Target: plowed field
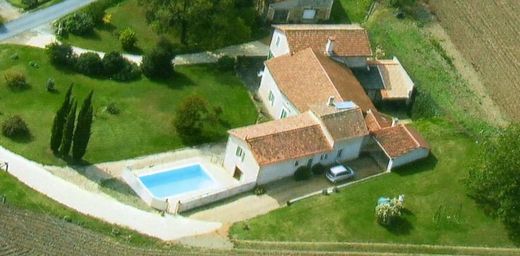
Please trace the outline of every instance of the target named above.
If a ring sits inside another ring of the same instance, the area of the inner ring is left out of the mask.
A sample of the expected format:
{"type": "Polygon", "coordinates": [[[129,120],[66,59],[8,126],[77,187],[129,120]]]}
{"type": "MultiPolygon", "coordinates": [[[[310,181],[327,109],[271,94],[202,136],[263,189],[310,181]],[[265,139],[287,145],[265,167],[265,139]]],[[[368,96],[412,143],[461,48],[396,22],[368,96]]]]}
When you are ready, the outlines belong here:
{"type": "Polygon", "coordinates": [[[492,98],[506,115],[513,120],[520,121],[520,0],[435,0],[429,1],[440,22],[458,49],[477,71],[492,98]]]}

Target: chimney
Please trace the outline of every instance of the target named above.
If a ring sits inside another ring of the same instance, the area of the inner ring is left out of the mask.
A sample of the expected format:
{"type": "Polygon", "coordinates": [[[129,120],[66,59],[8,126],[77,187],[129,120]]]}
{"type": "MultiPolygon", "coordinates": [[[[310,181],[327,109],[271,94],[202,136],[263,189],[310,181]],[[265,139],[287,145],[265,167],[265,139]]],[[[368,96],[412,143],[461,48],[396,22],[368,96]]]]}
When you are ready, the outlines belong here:
{"type": "Polygon", "coordinates": [[[330,96],[328,99],[327,104],[327,106],[333,106],[335,105],[334,102],[335,99],[334,96],[330,96]]]}
{"type": "Polygon", "coordinates": [[[327,41],[326,47],[325,50],[326,55],[331,56],[333,55],[335,39],[335,37],[331,36],[330,36],[327,41]]]}

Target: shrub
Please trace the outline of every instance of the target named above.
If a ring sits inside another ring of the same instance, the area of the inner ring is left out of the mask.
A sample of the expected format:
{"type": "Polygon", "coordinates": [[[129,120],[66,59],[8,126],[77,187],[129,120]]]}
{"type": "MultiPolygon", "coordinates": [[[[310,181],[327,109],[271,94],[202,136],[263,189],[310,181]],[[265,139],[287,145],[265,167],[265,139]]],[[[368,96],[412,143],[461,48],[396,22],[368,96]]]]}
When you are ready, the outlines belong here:
{"type": "Polygon", "coordinates": [[[254,194],[257,195],[261,195],[266,193],[266,190],[264,186],[260,185],[256,185],[254,189],[254,194]]]}
{"type": "Polygon", "coordinates": [[[221,71],[231,71],[235,69],[236,63],[236,59],[233,57],[227,56],[223,56],[219,58],[217,62],[217,68],[221,71]]]}
{"type": "Polygon", "coordinates": [[[203,131],[204,127],[208,124],[209,111],[208,106],[208,102],[202,97],[197,95],[193,95],[188,97],[183,100],[177,109],[175,118],[174,125],[178,134],[182,137],[192,142],[197,142],[194,140],[198,140],[202,139],[203,131]]]}
{"type": "Polygon", "coordinates": [[[102,74],[103,64],[101,59],[97,53],[89,52],[80,55],[77,60],[75,66],[77,71],[83,74],[93,76],[101,75],[102,74]]]}
{"type": "Polygon", "coordinates": [[[6,82],[7,87],[12,90],[22,90],[27,88],[28,86],[25,75],[22,73],[18,71],[8,71],[4,74],[4,78],[6,82]]]}
{"type": "Polygon", "coordinates": [[[37,0],[21,0],[22,4],[26,6],[25,9],[32,9],[38,6],[38,2],[40,1],[37,0]]]}
{"type": "Polygon", "coordinates": [[[312,176],[312,172],[311,171],[308,167],[304,166],[301,166],[295,171],[294,176],[295,180],[299,181],[303,180],[307,180],[308,179],[312,176]]]}
{"type": "Polygon", "coordinates": [[[75,56],[74,54],[71,46],[66,44],[60,44],[56,42],[55,42],[46,46],[46,51],[51,63],[54,65],[60,65],[62,66],[73,65],[75,61],[75,56]]]}
{"type": "Polygon", "coordinates": [[[112,115],[118,115],[120,112],[120,110],[115,103],[111,103],[107,105],[106,109],[107,113],[111,114],[112,115]]]}
{"type": "Polygon", "coordinates": [[[119,52],[110,52],[106,54],[105,54],[102,61],[103,62],[103,66],[104,72],[105,74],[110,76],[114,74],[118,73],[124,68],[126,60],[124,58],[119,52]]]}
{"type": "Polygon", "coordinates": [[[320,163],[318,163],[316,164],[312,167],[312,173],[315,175],[322,175],[325,171],[326,169],[327,168],[320,163]]]}
{"type": "Polygon", "coordinates": [[[401,212],[403,208],[402,204],[398,199],[394,198],[389,203],[385,203],[377,205],[375,209],[376,213],[376,218],[378,223],[385,226],[390,226],[397,218],[401,216],[401,212]]]}
{"type": "Polygon", "coordinates": [[[170,77],[174,71],[172,60],[174,57],[172,50],[168,45],[171,45],[164,42],[160,42],[150,53],[144,55],[143,58],[141,67],[143,74],[149,78],[154,79],[161,79],[170,77]]]}
{"type": "Polygon", "coordinates": [[[59,20],[56,25],[57,27],[57,31],[58,35],[62,35],[67,33],[71,33],[77,35],[84,35],[92,32],[95,25],[93,18],[88,14],[84,12],[76,12],[59,20]]]}
{"type": "Polygon", "coordinates": [[[30,136],[30,132],[28,127],[24,120],[19,116],[15,115],[8,118],[2,123],[2,134],[7,137],[12,138],[21,138],[30,136]]]}
{"type": "Polygon", "coordinates": [[[55,92],[56,90],[55,86],[55,82],[54,79],[50,78],[49,77],[46,83],[46,90],[49,92],[55,92]]]}
{"type": "Polygon", "coordinates": [[[122,31],[121,32],[119,36],[119,40],[123,49],[127,51],[129,51],[135,49],[137,41],[136,33],[131,29],[129,28],[127,28],[122,31]]]}
{"type": "Polygon", "coordinates": [[[123,69],[119,72],[111,76],[112,79],[118,81],[129,81],[139,79],[141,75],[141,71],[138,65],[134,63],[131,63],[127,61],[124,65],[123,69]]]}
{"type": "Polygon", "coordinates": [[[128,81],[136,79],[140,77],[141,72],[139,68],[136,64],[132,63],[123,57],[120,53],[116,52],[110,52],[104,56],[102,61],[103,63],[104,74],[113,79],[117,81],[128,81]]]}

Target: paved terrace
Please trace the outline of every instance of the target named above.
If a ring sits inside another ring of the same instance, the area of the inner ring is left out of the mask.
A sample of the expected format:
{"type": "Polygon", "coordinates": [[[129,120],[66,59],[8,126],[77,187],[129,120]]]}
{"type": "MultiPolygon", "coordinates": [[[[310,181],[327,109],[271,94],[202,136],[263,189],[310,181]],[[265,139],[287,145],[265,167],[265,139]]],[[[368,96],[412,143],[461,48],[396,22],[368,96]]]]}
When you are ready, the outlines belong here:
{"type": "Polygon", "coordinates": [[[60,203],[76,210],[81,213],[92,216],[110,223],[126,227],[141,233],[167,241],[174,240],[185,237],[208,233],[216,230],[221,227],[222,223],[196,220],[179,216],[173,216],[167,215],[163,217],[158,214],[142,211],[119,202],[109,197],[87,191],[77,186],[51,174],[40,165],[24,158],[9,151],[0,146],[0,161],[9,163],[9,173],[30,187],[44,194],[60,203]]]}

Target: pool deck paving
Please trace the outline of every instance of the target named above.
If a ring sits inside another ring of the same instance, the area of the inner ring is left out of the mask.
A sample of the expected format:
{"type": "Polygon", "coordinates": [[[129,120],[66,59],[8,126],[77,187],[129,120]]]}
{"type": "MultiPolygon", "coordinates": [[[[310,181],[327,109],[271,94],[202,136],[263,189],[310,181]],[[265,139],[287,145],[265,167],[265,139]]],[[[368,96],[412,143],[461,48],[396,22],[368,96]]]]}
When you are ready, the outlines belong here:
{"type": "Polygon", "coordinates": [[[155,213],[146,212],[124,204],[110,197],[91,192],[58,177],[45,170],[43,166],[22,157],[0,146],[0,162],[8,162],[8,172],[26,185],[64,205],[76,210],[81,213],[100,219],[109,223],[119,225],[156,238],[166,241],[176,240],[185,237],[194,236],[209,233],[217,230],[223,225],[219,222],[203,221],[193,219],[180,216],[165,215],[164,217],[155,213]]]}

